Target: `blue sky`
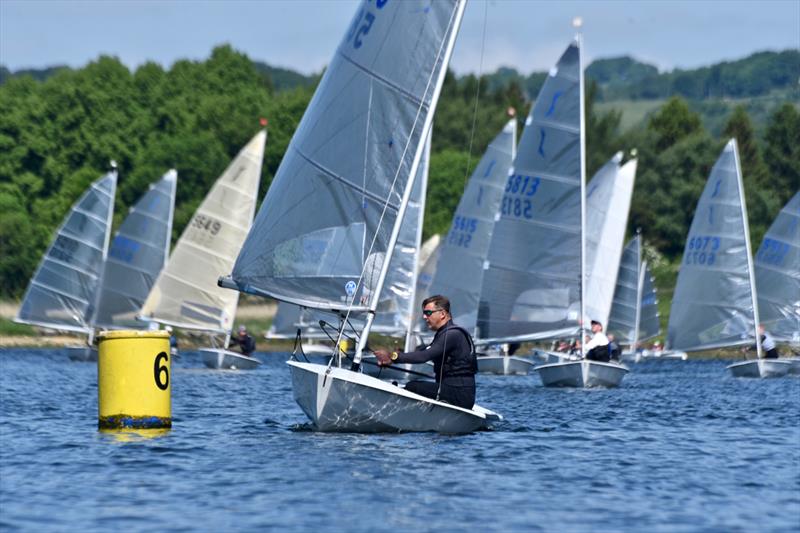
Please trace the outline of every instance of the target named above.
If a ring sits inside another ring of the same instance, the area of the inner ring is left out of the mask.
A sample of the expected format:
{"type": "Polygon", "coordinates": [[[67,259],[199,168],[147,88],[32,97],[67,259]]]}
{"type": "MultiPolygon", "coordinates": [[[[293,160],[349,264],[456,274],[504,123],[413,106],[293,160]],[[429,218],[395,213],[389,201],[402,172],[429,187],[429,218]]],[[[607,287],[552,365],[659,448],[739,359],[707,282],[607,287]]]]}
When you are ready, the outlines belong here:
{"type": "MultiPolygon", "coordinates": [[[[181,58],[204,59],[216,44],[228,43],[257,60],[307,73],[318,72],[330,59],[355,10],[356,0],[123,0],[107,1],[63,0],[0,0],[0,62],[13,70],[61,64],[79,67],[103,54],[114,55],[131,68],[151,59],[166,66],[181,58]]],[[[492,71],[499,66],[511,66],[525,73],[549,68],[575,33],[570,23],[575,16],[582,16],[586,59],[630,55],[666,70],[702,66],[723,60],[738,59],[756,51],[800,48],[800,0],[725,1],[719,0],[651,0],[581,1],[471,0],[468,4],[451,66],[459,73],[492,71]]]]}

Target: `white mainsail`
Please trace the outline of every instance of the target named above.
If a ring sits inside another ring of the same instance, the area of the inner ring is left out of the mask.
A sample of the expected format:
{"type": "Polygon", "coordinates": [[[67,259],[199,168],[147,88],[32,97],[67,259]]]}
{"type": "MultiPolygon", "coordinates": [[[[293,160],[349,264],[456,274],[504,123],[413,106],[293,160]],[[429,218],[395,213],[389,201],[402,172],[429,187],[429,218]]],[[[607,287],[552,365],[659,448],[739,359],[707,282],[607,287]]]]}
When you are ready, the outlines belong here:
{"type": "Polygon", "coordinates": [[[730,139],[711,171],[709,178],[697,205],[686,243],[672,303],[667,336],[667,347],[675,350],[694,351],[750,344],[755,337],[760,357],[760,342],[756,334],[758,310],[755,304],[756,297],[744,194],[736,141],[730,139]]]}
{"type": "Polygon", "coordinates": [[[107,256],[117,180],[117,170],[112,170],[93,183],[72,207],[43,258],[30,282],[15,321],[59,330],[89,333],[92,331],[88,316],[94,303],[102,269],[107,256]]]}
{"type": "Polygon", "coordinates": [[[485,263],[504,192],[504,188],[509,178],[508,172],[516,153],[516,119],[511,119],[489,145],[472,174],[456,209],[450,230],[442,242],[434,275],[428,289],[428,293],[446,295],[450,301],[453,321],[474,335],[478,317],[478,310],[484,273],[485,263]]]}
{"type": "Polygon", "coordinates": [[[575,334],[581,314],[582,270],[583,157],[582,142],[582,79],[579,42],[576,38],[568,47],[549,74],[527,119],[502,200],[499,219],[492,234],[478,315],[478,328],[484,341],[519,341],[575,334]]]}
{"type": "Polygon", "coordinates": [[[657,306],[657,299],[655,287],[646,261],[642,260],[642,250],[641,237],[638,233],[626,246],[622,254],[612,306],[608,321],[607,331],[614,334],[619,344],[631,344],[654,337],[660,333],[659,318],[657,306]]]}
{"type": "Polygon", "coordinates": [[[586,255],[587,276],[585,312],[587,318],[601,322],[607,328],[621,258],[634,184],[637,163],[635,159],[621,164],[623,154],[619,152],[597,172],[587,186],[586,255]]]}
{"type": "Polygon", "coordinates": [[[267,136],[266,130],[262,130],[251,139],[217,180],[197,210],[178,241],[166,266],[161,272],[141,310],[140,318],[183,328],[222,333],[230,332],[238,301],[238,294],[218,287],[217,280],[220,275],[229,271],[249,229],[254,215],[265,145],[267,136]]]}
{"type": "Polygon", "coordinates": [[[177,172],[171,169],[158,181],[150,185],[149,189],[130,210],[111,243],[104,266],[96,307],[90,321],[91,325],[98,328],[116,329],[121,328],[143,328],[143,322],[135,320],[157,277],[166,264],[169,255],[177,178],[177,172]]]}
{"type": "Polygon", "coordinates": [[[755,257],[755,274],[758,291],[758,306],[761,322],[769,333],[777,340],[783,342],[800,343],[800,192],[797,192],[783,208],[767,232],[755,257]]]}

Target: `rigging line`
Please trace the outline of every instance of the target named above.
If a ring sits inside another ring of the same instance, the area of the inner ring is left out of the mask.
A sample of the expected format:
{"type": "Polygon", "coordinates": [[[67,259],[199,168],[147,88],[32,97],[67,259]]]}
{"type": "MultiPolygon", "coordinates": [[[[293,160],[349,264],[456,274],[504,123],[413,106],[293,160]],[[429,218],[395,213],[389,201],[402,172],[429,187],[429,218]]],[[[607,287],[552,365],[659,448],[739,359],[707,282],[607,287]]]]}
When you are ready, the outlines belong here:
{"type": "MultiPolygon", "coordinates": [[[[393,192],[411,144],[414,132],[419,121],[422,110],[426,108],[426,97],[431,89],[440,60],[445,50],[455,23],[458,9],[454,9],[452,13],[438,51],[429,73],[425,89],[422,93],[422,98],[417,108],[413,123],[408,136],[389,190],[393,192]]],[[[388,207],[391,195],[387,195],[379,218],[376,225],[376,230],[368,249],[367,258],[371,254],[374,247],[388,207]]],[[[350,300],[343,322],[348,322],[351,312],[356,293],[350,300]]],[[[356,292],[360,286],[361,288],[367,264],[363,266],[356,285],[356,292]]],[[[431,99],[435,94],[436,90],[434,85],[431,99]]],[[[341,341],[341,329],[337,343],[341,341]]],[[[409,179],[414,179],[409,171],[409,179]]],[[[369,312],[376,312],[370,308],[369,312]]],[[[425,135],[424,130],[420,135],[425,135]]]]}
{"type": "Polygon", "coordinates": [[[472,151],[476,126],[477,112],[479,100],[483,65],[485,48],[488,13],[488,1],[484,2],[485,5],[480,59],[478,73],[472,124],[468,154],[468,158],[464,176],[464,188],[466,188],[470,170],[472,151]]]}

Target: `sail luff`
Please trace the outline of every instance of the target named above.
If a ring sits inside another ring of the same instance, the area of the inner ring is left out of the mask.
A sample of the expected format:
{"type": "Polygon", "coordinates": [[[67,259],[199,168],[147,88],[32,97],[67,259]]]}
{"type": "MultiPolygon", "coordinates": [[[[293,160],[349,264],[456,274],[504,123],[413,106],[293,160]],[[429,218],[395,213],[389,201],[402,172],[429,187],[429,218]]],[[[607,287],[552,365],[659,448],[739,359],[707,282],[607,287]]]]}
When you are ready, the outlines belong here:
{"type": "Polygon", "coordinates": [[[753,326],[757,352],[757,356],[759,359],[763,357],[762,350],[761,339],[759,333],[759,311],[758,309],[753,257],[749,232],[749,227],[744,186],[738,150],[738,144],[735,139],[731,139],[733,146],[733,151],[739,192],[745,242],[748,274],[754,321],[753,326]]]}
{"type": "MultiPolygon", "coordinates": [[[[413,179],[408,179],[406,184],[401,203],[387,247],[385,256],[370,305],[365,326],[360,336],[354,359],[353,365],[359,365],[375,315],[377,306],[400,229],[401,223],[406,210],[413,186],[413,179]]],[[[433,111],[438,100],[447,70],[463,15],[465,2],[459,1],[446,31],[448,36],[445,42],[446,46],[431,98],[431,109],[425,116],[422,128],[422,132],[429,132],[433,119],[433,111]]],[[[416,174],[424,148],[424,143],[418,143],[409,173],[412,178],[416,174]]],[[[423,108],[421,103],[417,110],[416,122],[423,108]]],[[[434,71],[439,62],[438,55],[433,65],[434,71]]],[[[428,94],[426,89],[422,94],[428,94]]],[[[402,171],[399,166],[397,172],[402,171]]],[[[387,205],[389,200],[387,196],[387,205]]]]}
{"type": "Polygon", "coordinates": [[[585,307],[586,273],[586,150],[585,127],[584,69],[583,39],[580,33],[575,37],[578,44],[579,68],[579,91],[580,147],[580,200],[581,204],[580,266],[580,316],[581,332],[580,336],[581,356],[584,357],[585,320],[586,322],[585,307]]]}

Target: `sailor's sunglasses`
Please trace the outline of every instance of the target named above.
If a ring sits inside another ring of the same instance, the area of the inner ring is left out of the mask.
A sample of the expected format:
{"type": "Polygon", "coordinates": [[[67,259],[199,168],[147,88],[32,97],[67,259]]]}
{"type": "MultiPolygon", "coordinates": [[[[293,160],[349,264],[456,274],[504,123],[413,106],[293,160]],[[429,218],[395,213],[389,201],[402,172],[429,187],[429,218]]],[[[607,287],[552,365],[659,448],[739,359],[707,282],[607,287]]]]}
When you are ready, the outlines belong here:
{"type": "Polygon", "coordinates": [[[429,317],[432,316],[433,313],[440,311],[442,311],[442,309],[437,309],[433,310],[423,310],[422,313],[425,317],[429,317]]]}

